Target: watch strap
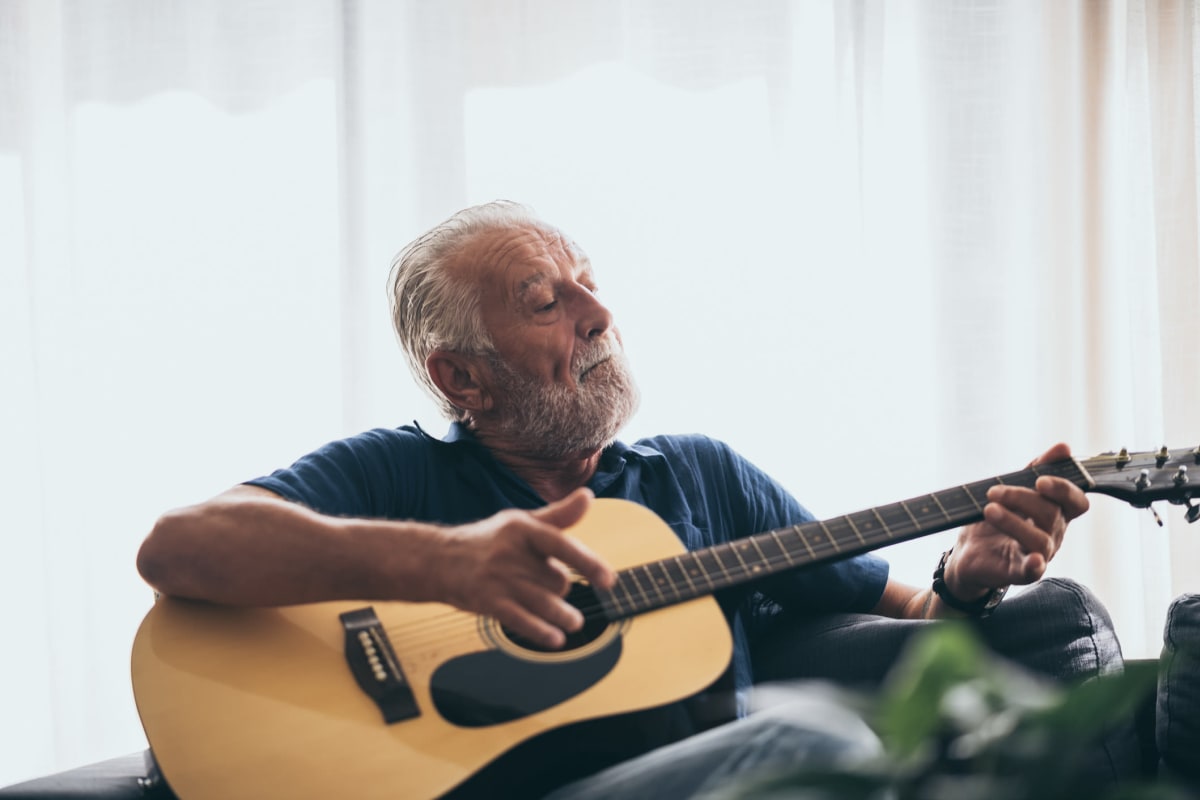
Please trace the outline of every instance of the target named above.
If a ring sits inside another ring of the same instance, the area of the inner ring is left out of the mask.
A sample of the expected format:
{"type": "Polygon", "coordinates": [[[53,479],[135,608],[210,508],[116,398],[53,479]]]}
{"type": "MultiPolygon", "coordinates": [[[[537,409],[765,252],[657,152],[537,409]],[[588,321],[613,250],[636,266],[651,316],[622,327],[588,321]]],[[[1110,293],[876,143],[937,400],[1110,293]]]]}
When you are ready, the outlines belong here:
{"type": "Polygon", "coordinates": [[[1000,603],[1008,590],[1008,586],[991,589],[988,593],[973,601],[964,601],[952,594],[945,583],[945,569],[953,548],[943,552],[937,568],[933,574],[932,590],[941,600],[945,604],[951,608],[973,617],[982,618],[989,616],[1000,603]]]}

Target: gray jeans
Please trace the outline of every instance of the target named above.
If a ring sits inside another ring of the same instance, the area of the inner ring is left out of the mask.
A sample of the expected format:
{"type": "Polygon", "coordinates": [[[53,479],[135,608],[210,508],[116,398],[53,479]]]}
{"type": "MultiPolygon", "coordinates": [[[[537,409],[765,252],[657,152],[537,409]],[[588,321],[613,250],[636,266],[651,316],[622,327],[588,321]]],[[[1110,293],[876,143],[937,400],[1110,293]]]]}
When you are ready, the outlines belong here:
{"type": "Polygon", "coordinates": [[[825,684],[813,683],[788,688],[788,701],[648,753],[565,786],[548,795],[546,800],[599,800],[604,797],[625,800],[682,800],[701,797],[737,781],[775,770],[813,765],[821,766],[874,756],[882,751],[881,742],[861,718],[837,702],[825,684]]]}

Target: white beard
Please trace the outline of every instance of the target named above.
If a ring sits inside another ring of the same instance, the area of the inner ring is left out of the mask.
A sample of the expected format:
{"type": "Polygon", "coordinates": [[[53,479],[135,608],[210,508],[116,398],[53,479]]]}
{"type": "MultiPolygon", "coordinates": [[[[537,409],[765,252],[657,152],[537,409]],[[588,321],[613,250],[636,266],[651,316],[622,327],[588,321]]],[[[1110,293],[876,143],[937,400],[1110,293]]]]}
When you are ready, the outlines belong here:
{"type": "Polygon", "coordinates": [[[497,433],[518,442],[518,447],[528,454],[548,459],[558,459],[583,456],[602,449],[614,441],[617,434],[634,414],[640,401],[640,395],[627,360],[619,345],[610,340],[575,351],[572,368],[578,382],[575,389],[559,384],[547,384],[518,372],[497,358],[489,358],[496,381],[497,396],[503,400],[503,412],[497,423],[497,433]]]}

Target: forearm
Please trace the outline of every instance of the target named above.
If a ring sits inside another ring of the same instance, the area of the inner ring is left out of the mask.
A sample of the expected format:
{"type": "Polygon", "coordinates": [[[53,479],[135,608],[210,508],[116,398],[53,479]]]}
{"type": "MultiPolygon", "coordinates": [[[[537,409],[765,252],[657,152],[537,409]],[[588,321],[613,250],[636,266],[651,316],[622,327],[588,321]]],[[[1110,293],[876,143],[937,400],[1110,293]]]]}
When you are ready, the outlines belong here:
{"type": "Polygon", "coordinates": [[[138,554],[138,569],[147,582],[164,594],[235,605],[279,605],[355,598],[422,600],[435,598],[434,575],[427,558],[436,546],[439,529],[425,524],[346,519],[324,516],[265,491],[241,486],[207,502],[169,512],[159,519],[138,554]]]}
{"type": "Polygon", "coordinates": [[[889,581],[879,602],[873,610],[874,614],[900,619],[928,619],[963,618],[967,615],[947,605],[929,588],[920,589],[895,582],[889,581]]]}

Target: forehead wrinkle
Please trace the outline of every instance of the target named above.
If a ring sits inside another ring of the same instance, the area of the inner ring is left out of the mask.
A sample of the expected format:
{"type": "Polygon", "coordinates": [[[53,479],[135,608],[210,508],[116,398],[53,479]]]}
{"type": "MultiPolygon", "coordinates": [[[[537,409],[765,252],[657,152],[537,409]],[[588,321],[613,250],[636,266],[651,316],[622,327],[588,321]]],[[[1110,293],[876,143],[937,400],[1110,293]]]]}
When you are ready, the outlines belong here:
{"type": "Polygon", "coordinates": [[[466,254],[465,262],[474,262],[478,268],[486,266],[485,274],[490,273],[498,277],[524,266],[533,267],[535,271],[515,283],[504,281],[509,287],[503,292],[513,301],[521,303],[536,289],[551,282],[557,274],[560,256],[570,264],[572,277],[592,276],[590,260],[574,241],[557,229],[528,226],[476,240],[475,253],[466,254]]]}

